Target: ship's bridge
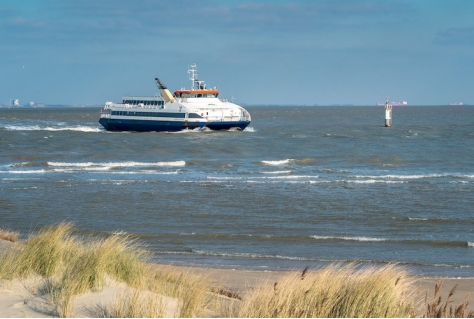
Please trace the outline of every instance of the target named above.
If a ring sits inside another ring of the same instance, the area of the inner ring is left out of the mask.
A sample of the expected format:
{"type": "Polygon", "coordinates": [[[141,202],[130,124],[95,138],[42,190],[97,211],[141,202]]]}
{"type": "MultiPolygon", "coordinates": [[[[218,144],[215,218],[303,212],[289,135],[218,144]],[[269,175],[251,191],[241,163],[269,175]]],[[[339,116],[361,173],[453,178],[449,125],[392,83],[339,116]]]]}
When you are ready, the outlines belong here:
{"type": "Polygon", "coordinates": [[[188,90],[183,89],[181,90],[177,90],[174,92],[174,96],[178,98],[206,98],[204,97],[211,98],[217,98],[219,93],[220,92],[216,89],[204,89],[192,90],[194,89],[188,90]]]}

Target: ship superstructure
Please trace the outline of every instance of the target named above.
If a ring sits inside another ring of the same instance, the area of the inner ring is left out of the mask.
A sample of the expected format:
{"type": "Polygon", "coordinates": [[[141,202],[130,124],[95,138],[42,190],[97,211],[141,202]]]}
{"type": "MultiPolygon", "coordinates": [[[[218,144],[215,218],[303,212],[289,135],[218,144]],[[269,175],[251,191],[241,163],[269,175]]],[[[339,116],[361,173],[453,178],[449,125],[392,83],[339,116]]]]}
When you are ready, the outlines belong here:
{"type": "Polygon", "coordinates": [[[250,123],[251,119],[250,115],[244,108],[225,99],[218,99],[219,91],[216,87],[208,89],[204,81],[198,79],[196,64],[192,64],[188,72],[192,85],[190,89],[184,89],[177,90],[172,94],[159,78],[155,78],[161,96],[143,97],[124,97],[120,103],[107,102],[102,112],[99,122],[106,130],[115,131],[176,131],[206,127],[212,130],[222,130],[237,129],[244,130],[250,123]]]}

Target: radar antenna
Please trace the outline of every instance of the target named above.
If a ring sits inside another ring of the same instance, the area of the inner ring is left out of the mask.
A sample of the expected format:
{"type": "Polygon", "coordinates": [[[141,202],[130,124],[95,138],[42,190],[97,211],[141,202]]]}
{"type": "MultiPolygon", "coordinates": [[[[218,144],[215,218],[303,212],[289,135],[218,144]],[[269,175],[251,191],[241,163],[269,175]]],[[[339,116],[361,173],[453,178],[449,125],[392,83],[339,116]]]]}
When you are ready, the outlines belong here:
{"type": "Polygon", "coordinates": [[[195,82],[198,86],[198,89],[204,89],[206,88],[205,81],[200,81],[198,78],[197,66],[196,63],[195,63],[190,66],[190,69],[188,69],[189,79],[192,83],[191,84],[191,88],[194,89],[195,82]]]}

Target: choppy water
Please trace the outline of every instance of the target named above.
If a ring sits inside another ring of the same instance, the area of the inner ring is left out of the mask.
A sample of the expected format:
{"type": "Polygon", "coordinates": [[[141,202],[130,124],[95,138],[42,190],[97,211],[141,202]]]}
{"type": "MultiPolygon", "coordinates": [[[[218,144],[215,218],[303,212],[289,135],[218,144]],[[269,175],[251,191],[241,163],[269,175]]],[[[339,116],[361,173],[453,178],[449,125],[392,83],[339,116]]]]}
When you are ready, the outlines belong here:
{"type": "Polygon", "coordinates": [[[384,128],[384,107],[291,107],[247,107],[253,121],[245,131],[192,131],[176,133],[113,133],[104,131],[98,123],[99,108],[0,109],[0,228],[18,229],[25,236],[42,226],[65,221],[74,222],[78,231],[90,234],[100,234],[120,231],[139,236],[154,253],[154,260],[166,263],[254,269],[283,269],[313,267],[341,261],[400,262],[416,274],[474,277],[474,108],[465,106],[423,107],[395,107],[393,111],[393,128],[384,128]]]}

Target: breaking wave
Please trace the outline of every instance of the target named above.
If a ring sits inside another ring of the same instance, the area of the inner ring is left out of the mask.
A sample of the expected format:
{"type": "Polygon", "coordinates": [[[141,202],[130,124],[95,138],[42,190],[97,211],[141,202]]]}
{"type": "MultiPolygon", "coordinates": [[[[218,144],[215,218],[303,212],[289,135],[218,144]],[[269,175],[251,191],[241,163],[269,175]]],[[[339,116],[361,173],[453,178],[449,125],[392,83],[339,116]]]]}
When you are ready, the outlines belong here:
{"type": "Polygon", "coordinates": [[[383,242],[402,243],[409,244],[430,245],[435,246],[468,247],[474,247],[474,243],[466,241],[459,241],[437,240],[420,239],[400,238],[389,238],[367,237],[363,236],[359,237],[341,236],[322,236],[314,235],[309,237],[318,240],[346,241],[361,242],[383,242]]]}
{"type": "Polygon", "coordinates": [[[186,165],[185,161],[158,162],[135,162],[106,162],[102,163],[86,162],[73,163],[59,162],[47,162],[48,166],[57,167],[106,167],[110,168],[113,167],[152,167],[156,166],[161,167],[181,167],[186,165]]]}
{"type": "Polygon", "coordinates": [[[31,125],[19,126],[11,125],[7,125],[3,127],[6,128],[4,129],[11,131],[66,131],[89,132],[101,132],[102,130],[98,127],[82,126],[60,127],[49,126],[31,125]]]}
{"type": "Polygon", "coordinates": [[[315,236],[310,236],[311,238],[321,240],[340,240],[351,241],[370,242],[379,242],[386,241],[389,239],[383,238],[363,237],[350,237],[342,236],[344,237],[325,236],[321,236],[313,235],[315,236]]]}
{"type": "Polygon", "coordinates": [[[265,165],[283,165],[288,164],[292,161],[294,160],[290,159],[286,159],[284,160],[272,160],[274,161],[268,160],[262,160],[261,163],[263,163],[265,165]]]}

